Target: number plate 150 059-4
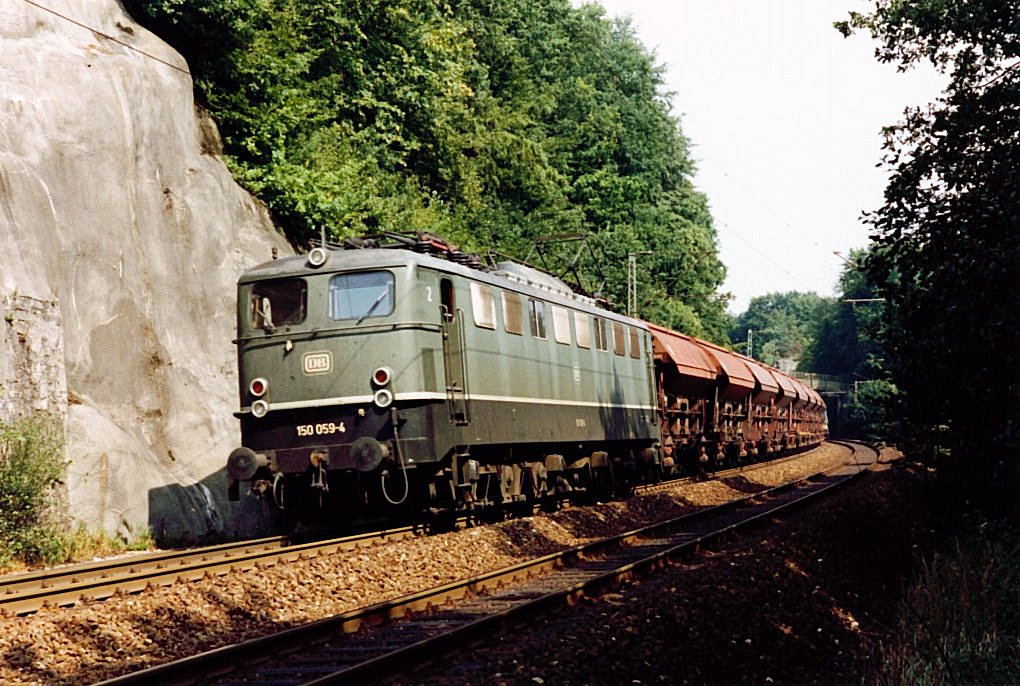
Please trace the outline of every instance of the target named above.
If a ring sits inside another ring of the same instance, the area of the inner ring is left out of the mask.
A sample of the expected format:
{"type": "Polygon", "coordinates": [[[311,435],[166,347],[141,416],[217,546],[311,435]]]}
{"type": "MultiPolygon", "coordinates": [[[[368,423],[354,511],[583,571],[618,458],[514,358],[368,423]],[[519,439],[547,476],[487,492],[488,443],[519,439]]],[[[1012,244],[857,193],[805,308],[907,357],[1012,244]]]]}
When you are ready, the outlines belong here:
{"type": "Polygon", "coordinates": [[[321,423],[296,425],[296,433],[298,437],[321,436],[326,436],[338,433],[346,433],[346,428],[344,422],[327,422],[321,423]]]}

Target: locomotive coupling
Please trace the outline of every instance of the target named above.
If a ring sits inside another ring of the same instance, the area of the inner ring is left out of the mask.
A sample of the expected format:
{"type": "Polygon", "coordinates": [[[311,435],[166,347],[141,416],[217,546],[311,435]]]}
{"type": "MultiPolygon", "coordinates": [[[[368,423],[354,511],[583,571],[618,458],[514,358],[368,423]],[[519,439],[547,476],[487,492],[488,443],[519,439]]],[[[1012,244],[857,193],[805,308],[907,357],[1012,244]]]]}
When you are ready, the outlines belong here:
{"type": "Polygon", "coordinates": [[[229,478],[234,481],[245,480],[250,480],[260,468],[267,467],[269,463],[268,459],[265,455],[255,452],[249,448],[245,447],[238,447],[231,452],[228,458],[227,466],[229,478]]]}

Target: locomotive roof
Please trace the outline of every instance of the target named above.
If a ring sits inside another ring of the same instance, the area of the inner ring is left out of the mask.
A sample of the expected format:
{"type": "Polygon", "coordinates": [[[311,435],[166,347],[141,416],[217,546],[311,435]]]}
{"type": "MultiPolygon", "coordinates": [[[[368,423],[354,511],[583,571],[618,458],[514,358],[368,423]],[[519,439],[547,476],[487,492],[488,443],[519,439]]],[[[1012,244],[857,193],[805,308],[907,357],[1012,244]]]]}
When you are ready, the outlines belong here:
{"type": "Polygon", "coordinates": [[[428,254],[406,249],[386,247],[339,250],[327,250],[327,261],[319,267],[312,266],[306,254],[281,258],[258,264],[245,272],[238,278],[238,285],[279,278],[312,276],[318,274],[361,270],[405,267],[413,265],[444,272],[533,296],[547,301],[597,313],[601,316],[645,328],[644,322],[601,307],[591,298],[573,293],[567,285],[555,277],[536,269],[510,262],[501,262],[494,268],[478,269],[428,254]]]}

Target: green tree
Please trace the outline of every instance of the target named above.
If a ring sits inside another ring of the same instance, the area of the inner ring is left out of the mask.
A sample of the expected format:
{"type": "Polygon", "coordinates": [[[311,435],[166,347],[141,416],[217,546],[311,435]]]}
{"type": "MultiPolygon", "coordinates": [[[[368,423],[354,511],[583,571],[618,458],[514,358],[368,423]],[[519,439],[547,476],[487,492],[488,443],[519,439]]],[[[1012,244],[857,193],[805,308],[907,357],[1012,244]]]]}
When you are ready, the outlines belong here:
{"type": "Polygon", "coordinates": [[[752,353],[755,358],[774,366],[780,358],[802,361],[812,344],[818,324],[824,310],[831,306],[831,302],[814,293],[787,292],[766,294],[752,299],[747,310],[738,316],[729,336],[734,345],[747,344],[748,330],[752,331],[752,353]]]}
{"type": "Polygon", "coordinates": [[[818,373],[845,377],[849,380],[856,381],[882,378],[884,374],[882,363],[883,354],[877,338],[884,304],[863,270],[868,254],[867,250],[854,250],[840,276],[837,296],[828,307],[822,308],[813,339],[807,347],[804,363],[805,368],[818,373]]]}
{"type": "Polygon", "coordinates": [[[899,397],[897,388],[887,380],[881,379],[855,380],[851,386],[852,390],[849,394],[844,425],[844,434],[873,443],[886,443],[890,436],[895,436],[898,430],[895,424],[899,397]]]}
{"type": "Polygon", "coordinates": [[[846,34],[862,29],[879,40],[878,59],[905,67],[927,60],[950,78],[943,96],[929,107],[907,111],[904,121],[886,130],[886,163],[893,173],[885,194],[885,204],[869,216],[875,245],[865,265],[868,277],[885,300],[882,341],[891,378],[903,394],[903,444],[919,455],[945,455],[938,467],[961,478],[990,477],[1016,465],[1020,454],[1020,303],[1016,289],[1020,279],[1020,105],[1020,24],[1015,3],[989,0],[879,0],[869,14],[854,13],[837,27],[846,34]]]}
{"type": "Polygon", "coordinates": [[[878,339],[883,309],[883,305],[863,268],[868,256],[867,250],[854,250],[840,274],[837,298],[827,301],[827,306],[820,309],[818,322],[803,361],[803,367],[813,372],[841,377],[847,385],[846,403],[841,406],[842,414],[837,423],[843,434],[875,442],[886,442],[897,433],[895,416],[899,395],[884,368],[884,355],[878,339]]]}
{"type": "Polygon", "coordinates": [[[192,69],[197,98],[218,120],[229,165],[240,182],[266,202],[294,242],[303,243],[325,226],[333,238],[379,230],[425,230],[444,235],[469,250],[493,249],[521,257],[539,235],[586,232],[605,257],[606,296],[619,304],[625,301],[627,252],[654,251],[657,258],[641,261],[642,314],[720,340],[727,329],[724,307],[715,294],[724,277],[706,198],[693,188],[690,149],[663,89],[662,70],[626,22],[607,20],[597,4],[575,8],[566,0],[365,0],[125,0],[129,10],[183,53],[192,69]]]}

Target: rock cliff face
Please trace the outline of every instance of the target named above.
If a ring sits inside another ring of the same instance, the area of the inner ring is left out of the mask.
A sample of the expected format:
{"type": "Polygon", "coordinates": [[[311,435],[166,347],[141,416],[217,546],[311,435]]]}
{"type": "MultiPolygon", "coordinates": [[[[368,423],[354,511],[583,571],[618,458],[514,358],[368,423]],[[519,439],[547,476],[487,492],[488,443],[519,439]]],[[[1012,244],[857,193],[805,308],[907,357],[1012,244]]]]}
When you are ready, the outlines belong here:
{"type": "Polygon", "coordinates": [[[131,19],[116,0],[6,0],[0,4],[0,252],[0,418],[9,419],[36,409],[49,410],[65,423],[70,464],[67,496],[74,519],[111,531],[151,526],[160,539],[194,539],[238,529],[232,504],[226,502],[223,467],[228,451],[238,443],[236,368],[232,340],[235,320],[234,283],[243,269],[270,258],[272,249],[291,252],[262,207],[234,183],[222,161],[215,156],[214,128],[196,113],[187,63],[174,51],[131,19]]]}

